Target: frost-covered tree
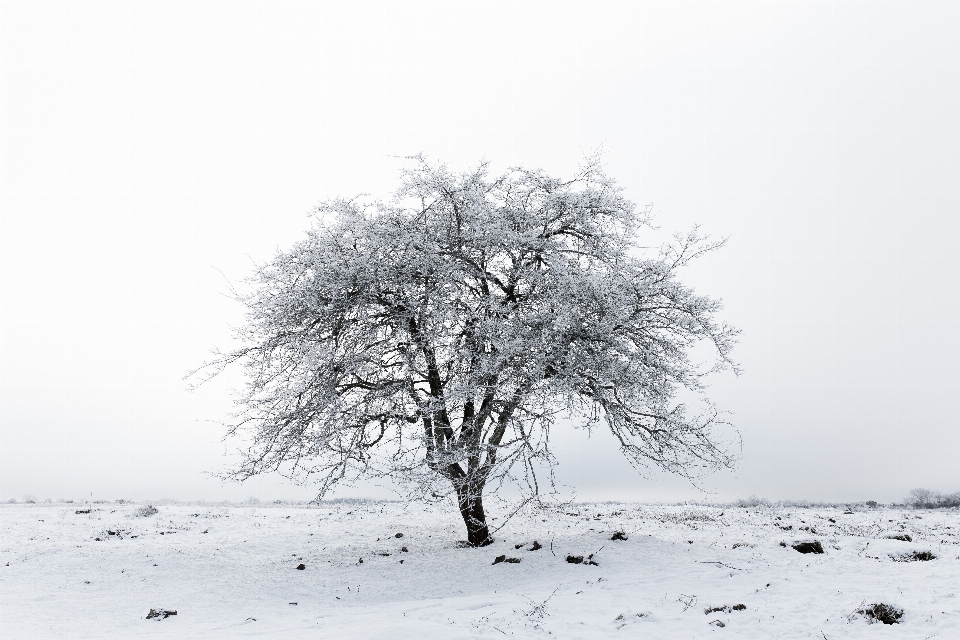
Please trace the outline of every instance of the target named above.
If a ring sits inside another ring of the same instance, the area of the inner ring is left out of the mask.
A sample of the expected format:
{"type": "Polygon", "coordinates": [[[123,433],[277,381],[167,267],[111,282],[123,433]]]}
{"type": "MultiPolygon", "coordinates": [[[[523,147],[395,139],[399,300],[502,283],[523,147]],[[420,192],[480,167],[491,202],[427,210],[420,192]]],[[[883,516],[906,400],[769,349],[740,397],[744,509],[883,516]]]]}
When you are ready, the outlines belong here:
{"type": "Polygon", "coordinates": [[[391,202],[336,199],[318,206],[306,239],[258,268],[242,300],[249,312],[239,336],[242,347],[219,355],[211,367],[215,375],[234,362],[244,366],[248,382],[228,434],[248,437],[243,463],[230,474],[239,480],[274,470],[298,480],[316,482],[321,496],[338,481],[368,475],[397,477],[425,497],[455,495],[472,546],[491,543],[482,500],[486,489],[514,479],[533,497],[540,492],[538,470],[553,469],[548,434],[561,412],[589,427],[606,425],[631,463],[688,475],[732,464],[733,458],[715,432],[719,414],[712,408],[691,417],[675,397],[682,388],[702,394],[704,375],[733,366],[729,354],[737,331],[715,320],[719,301],[698,295],[676,280],[677,269],[715,246],[692,232],[646,258],[636,243],[638,231],[649,223],[648,212],[636,208],[593,160],[570,181],[519,168],[492,179],[483,163],[477,170],[458,174],[417,157],[391,202]],[[689,350],[705,340],[715,353],[706,366],[692,362],[689,350]]]}

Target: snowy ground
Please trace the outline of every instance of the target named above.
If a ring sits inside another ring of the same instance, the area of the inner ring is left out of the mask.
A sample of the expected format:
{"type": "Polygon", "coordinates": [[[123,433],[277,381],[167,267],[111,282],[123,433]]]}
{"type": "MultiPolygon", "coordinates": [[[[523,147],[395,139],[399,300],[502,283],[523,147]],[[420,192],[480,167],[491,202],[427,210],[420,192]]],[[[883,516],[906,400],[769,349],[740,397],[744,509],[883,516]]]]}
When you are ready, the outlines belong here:
{"type": "Polygon", "coordinates": [[[755,509],[584,503],[561,512],[514,518],[498,533],[496,545],[482,549],[458,548],[462,524],[442,508],[374,502],[331,504],[313,508],[160,506],[156,516],[135,517],[139,505],[96,505],[92,516],[74,513],[82,504],[25,504],[0,506],[0,634],[3,638],[284,637],[389,639],[535,637],[586,638],[960,638],[960,511],[802,509],[755,509]],[[904,609],[899,625],[870,624],[857,610],[880,601],[904,609]],[[825,554],[801,554],[788,544],[798,540],[820,540],[825,554]],[[933,561],[898,562],[893,558],[924,549],[937,556],[933,561]],[[144,618],[151,608],[176,610],[178,614],[159,621],[144,618]],[[599,564],[568,564],[566,555],[590,556],[599,564]],[[746,608],[705,614],[705,609],[740,604],[746,608]],[[885,539],[885,535],[909,533],[913,542],[885,539]],[[522,562],[490,564],[502,554],[522,562]],[[627,541],[611,541],[614,531],[624,531],[627,541]],[[530,550],[535,539],[543,548],[530,550]]]}

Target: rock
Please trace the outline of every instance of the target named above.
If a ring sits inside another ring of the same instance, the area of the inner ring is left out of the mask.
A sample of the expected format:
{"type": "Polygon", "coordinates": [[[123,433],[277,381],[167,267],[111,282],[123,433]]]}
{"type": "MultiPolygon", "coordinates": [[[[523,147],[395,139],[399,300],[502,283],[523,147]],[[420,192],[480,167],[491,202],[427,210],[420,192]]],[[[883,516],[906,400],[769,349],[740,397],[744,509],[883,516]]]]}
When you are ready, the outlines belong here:
{"type": "Polygon", "coordinates": [[[624,541],[628,539],[628,538],[623,531],[617,531],[612,535],[611,540],[618,541],[624,541]]]}
{"type": "Polygon", "coordinates": [[[398,539],[403,537],[403,533],[398,532],[398,533],[395,534],[395,538],[399,538],[398,539]]]}
{"type": "Polygon", "coordinates": [[[807,542],[798,542],[791,545],[793,549],[801,553],[807,554],[808,553],[823,554],[824,552],[821,542],[818,539],[817,541],[807,542]]]}
{"type": "Polygon", "coordinates": [[[585,561],[583,556],[577,556],[569,555],[565,557],[567,563],[576,564],[581,564],[585,561]]]}
{"type": "Polygon", "coordinates": [[[494,565],[500,563],[518,563],[522,561],[518,558],[509,558],[504,555],[501,555],[496,557],[492,564],[494,565]]]}
{"type": "Polygon", "coordinates": [[[532,551],[536,551],[543,548],[543,547],[536,539],[530,549],[532,551]]]}
{"type": "Polygon", "coordinates": [[[298,570],[305,570],[305,564],[301,563],[295,568],[298,570]]]}

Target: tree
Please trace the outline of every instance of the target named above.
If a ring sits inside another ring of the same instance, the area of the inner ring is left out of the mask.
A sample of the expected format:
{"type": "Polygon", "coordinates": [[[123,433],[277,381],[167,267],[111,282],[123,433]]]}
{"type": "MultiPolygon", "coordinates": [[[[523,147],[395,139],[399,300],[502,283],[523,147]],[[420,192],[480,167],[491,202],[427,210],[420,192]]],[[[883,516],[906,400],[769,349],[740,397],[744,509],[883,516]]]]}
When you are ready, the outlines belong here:
{"type": "Polygon", "coordinates": [[[483,506],[484,490],[518,479],[532,497],[539,493],[538,469],[553,468],[548,435],[559,413],[567,412],[588,427],[606,424],[629,460],[638,468],[652,466],[688,476],[734,463],[716,431],[720,414],[712,407],[692,418],[675,397],[682,388],[703,395],[704,375],[734,366],[729,355],[737,331],[713,318],[721,304],[678,283],[676,271],[698,255],[720,246],[692,233],[662,248],[656,257],[644,258],[637,246],[637,234],[649,221],[648,211],[637,209],[591,159],[572,180],[562,182],[539,171],[516,169],[490,179],[486,164],[460,175],[417,156],[391,202],[337,199],[319,205],[306,239],[260,267],[249,281],[250,293],[239,296],[249,313],[239,333],[241,347],[222,353],[210,365],[213,376],[236,362],[245,368],[248,383],[227,434],[250,437],[242,464],[229,475],[240,480],[271,470],[318,485],[320,497],[337,482],[367,474],[397,478],[422,496],[455,495],[472,546],[492,543],[483,506]],[[712,345],[715,356],[707,368],[690,361],[689,349],[702,340],[712,345]]]}

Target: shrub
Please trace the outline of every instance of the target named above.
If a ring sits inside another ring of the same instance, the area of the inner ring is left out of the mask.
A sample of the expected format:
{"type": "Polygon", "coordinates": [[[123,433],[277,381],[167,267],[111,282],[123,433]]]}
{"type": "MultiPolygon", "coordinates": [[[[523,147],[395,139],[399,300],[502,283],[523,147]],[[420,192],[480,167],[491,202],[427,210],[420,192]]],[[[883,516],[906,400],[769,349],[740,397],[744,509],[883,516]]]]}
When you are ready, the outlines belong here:
{"type": "Polygon", "coordinates": [[[903,554],[895,558],[895,561],[902,562],[927,561],[934,560],[937,556],[929,551],[915,551],[909,553],[903,554]]]}

